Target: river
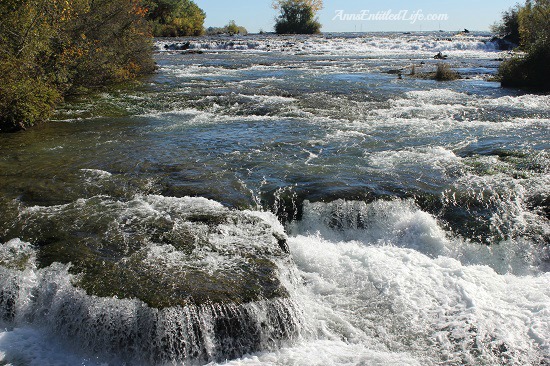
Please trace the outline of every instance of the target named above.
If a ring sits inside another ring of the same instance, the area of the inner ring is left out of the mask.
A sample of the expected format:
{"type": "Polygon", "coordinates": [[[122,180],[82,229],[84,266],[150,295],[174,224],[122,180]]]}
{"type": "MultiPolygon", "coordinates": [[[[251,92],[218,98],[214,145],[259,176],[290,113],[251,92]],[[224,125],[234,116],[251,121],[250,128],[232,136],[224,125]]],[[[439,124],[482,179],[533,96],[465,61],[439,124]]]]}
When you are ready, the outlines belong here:
{"type": "Polygon", "coordinates": [[[260,35],[236,38],[157,39],[157,72],[143,82],[68,101],[61,106],[51,122],[21,133],[0,135],[0,365],[401,365],[550,365],[550,96],[502,87],[492,79],[503,56],[484,34],[437,33],[386,33],[283,37],[260,35]],[[434,55],[440,51],[448,56],[447,62],[463,76],[459,81],[440,82],[411,76],[412,66],[417,74],[435,69],[434,55]]]}

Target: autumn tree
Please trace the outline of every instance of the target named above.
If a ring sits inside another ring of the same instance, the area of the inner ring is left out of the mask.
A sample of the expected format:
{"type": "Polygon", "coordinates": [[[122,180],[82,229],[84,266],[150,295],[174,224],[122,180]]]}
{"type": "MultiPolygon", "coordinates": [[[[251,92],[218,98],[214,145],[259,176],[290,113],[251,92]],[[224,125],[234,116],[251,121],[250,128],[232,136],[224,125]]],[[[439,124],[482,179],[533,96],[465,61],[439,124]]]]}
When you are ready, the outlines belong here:
{"type": "Polygon", "coordinates": [[[154,70],[152,55],[152,38],[145,17],[147,10],[141,0],[2,0],[0,4],[0,132],[23,129],[49,117],[62,97],[78,89],[95,87],[134,78],[154,70]]]}
{"type": "Polygon", "coordinates": [[[322,9],[323,5],[322,0],[277,0],[273,2],[273,8],[280,11],[280,13],[276,20],[275,29],[276,33],[281,34],[311,34],[320,33],[321,25],[316,17],[315,18],[317,12],[322,9]]]}

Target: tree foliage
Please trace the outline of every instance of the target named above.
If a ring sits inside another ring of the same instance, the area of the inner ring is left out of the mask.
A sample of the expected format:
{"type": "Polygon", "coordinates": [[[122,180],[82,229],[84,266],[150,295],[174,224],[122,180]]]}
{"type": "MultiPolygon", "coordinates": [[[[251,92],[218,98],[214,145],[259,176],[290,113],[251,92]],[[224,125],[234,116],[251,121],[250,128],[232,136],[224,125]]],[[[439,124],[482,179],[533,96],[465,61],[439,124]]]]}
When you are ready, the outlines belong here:
{"type": "Polygon", "coordinates": [[[301,5],[306,6],[312,9],[313,12],[315,13],[319,11],[323,8],[323,0],[274,0],[272,4],[273,8],[277,10],[281,9],[284,5],[301,5]]]}
{"type": "Polygon", "coordinates": [[[528,0],[523,8],[519,11],[519,29],[522,47],[527,51],[542,47],[548,48],[550,45],[550,0],[536,0],[532,1],[528,0]]]}
{"type": "Polygon", "coordinates": [[[152,43],[149,27],[145,18],[147,10],[141,0],[1,0],[0,8],[0,131],[22,129],[48,118],[61,97],[80,88],[90,88],[131,79],[154,70],[152,43]]]}
{"type": "Polygon", "coordinates": [[[525,51],[525,55],[518,55],[507,61],[503,62],[499,70],[501,81],[503,86],[523,87],[531,87],[543,90],[550,90],[550,73],[548,73],[548,65],[550,65],[550,0],[527,0],[525,5],[519,8],[518,14],[519,32],[521,43],[521,48],[525,51]]]}
{"type": "Polygon", "coordinates": [[[519,14],[521,7],[519,4],[502,13],[502,19],[496,23],[491,26],[491,31],[497,36],[505,39],[517,45],[521,44],[520,43],[519,20],[519,14]]]}
{"type": "Polygon", "coordinates": [[[148,19],[153,23],[153,32],[154,36],[164,37],[179,36],[197,36],[204,34],[204,21],[206,17],[204,11],[197,6],[192,0],[149,0],[149,10],[148,19]]]}
{"type": "Polygon", "coordinates": [[[321,25],[315,17],[317,11],[322,8],[322,0],[278,0],[273,3],[273,7],[279,10],[280,14],[276,20],[275,29],[276,33],[281,34],[311,34],[320,33],[321,25]]]}

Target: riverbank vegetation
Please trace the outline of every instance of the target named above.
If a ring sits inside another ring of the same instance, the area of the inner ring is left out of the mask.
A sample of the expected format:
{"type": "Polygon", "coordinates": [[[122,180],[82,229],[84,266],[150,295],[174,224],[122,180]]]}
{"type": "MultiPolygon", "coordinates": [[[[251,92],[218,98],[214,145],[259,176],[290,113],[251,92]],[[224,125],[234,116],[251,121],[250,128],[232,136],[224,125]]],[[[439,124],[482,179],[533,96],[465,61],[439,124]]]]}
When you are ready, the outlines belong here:
{"type": "Polygon", "coordinates": [[[153,57],[153,35],[197,35],[203,33],[204,13],[192,0],[1,0],[0,5],[0,132],[14,131],[25,129],[51,117],[56,105],[68,95],[85,93],[98,88],[134,79],[152,72],[155,68],[153,57]]]}
{"type": "Polygon", "coordinates": [[[273,4],[274,9],[279,10],[280,13],[276,20],[275,31],[278,34],[313,34],[320,33],[321,25],[316,17],[316,13],[323,8],[323,4],[322,0],[276,0],[273,4]]]}
{"type": "Polygon", "coordinates": [[[152,57],[152,41],[150,29],[146,17],[148,10],[145,3],[140,0],[98,0],[94,1],[80,0],[67,1],[55,0],[1,0],[0,5],[0,132],[24,129],[50,117],[56,105],[64,96],[114,83],[130,80],[153,71],[155,66],[152,57]]]}
{"type": "Polygon", "coordinates": [[[548,73],[548,65],[550,65],[550,23],[550,0],[527,0],[525,6],[518,6],[509,12],[504,14],[503,20],[501,24],[503,29],[507,29],[512,33],[516,31],[516,26],[520,41],[520,47],[523,52],[502,63],[498,73],[503,87],[528,87],[546,91],[550,91],[550,73],[548,73]],[[517,14],[513,17],[507,16],[507,14],[517,14]]]}

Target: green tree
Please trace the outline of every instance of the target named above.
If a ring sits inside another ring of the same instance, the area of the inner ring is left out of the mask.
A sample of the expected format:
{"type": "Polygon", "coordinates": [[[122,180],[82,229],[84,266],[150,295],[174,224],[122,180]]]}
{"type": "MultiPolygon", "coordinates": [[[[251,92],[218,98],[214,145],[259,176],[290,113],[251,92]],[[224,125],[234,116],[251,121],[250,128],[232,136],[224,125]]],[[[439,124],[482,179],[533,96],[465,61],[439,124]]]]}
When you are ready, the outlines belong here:
{"type": "Polygon", "coordinates": [[[527,0],[525,6],[521,7],[518,12],[519,30],[521,42],[521,47],[525,54],[517,55],[511,59],[502,63],[499,72],[501,82],[503,86],[521,87],[530,87],[545,90],[550,90],[550,75],[548,72],[548,65],[550,65],[550,19],[550,0],[527,0]]]}
{"type": "Polygon", "coordinates": [[[227,33],[233,35],[237,34],[244,35],[248,34],[248,32],[245,27],[239,26],[238,26],[234,20],[232,20],[224,27],[225,33],[227,33]]]}
{"type": "Polygon", "coordinates": [[[317,11],[322,8],[322,0],[278,0],[274,3],[273,7],[281,12],[276,20],[275,31],[279,34],[311,34],[320,33],[321,25],[315,17],[317,11]]]}
{"type": "Polygon", "coordinates": [[[273,8],[277,10],[279,10],[284,5],[286,5],[290,3],[303,5],[308,7],[312,9],[313,12],[315,13],[319,11],[323,8],[323,0],[274,0],[272,4],[273,8]]]}
{"type": "Polygon", "coordinates": [[[150,9],[148,19],[153,23],[153,35],[158,36],[170,37],[173,36],[196,36],[204,34],[204,21],[206,17],[204,11],[197,6],[192,0],[150,0],[149,5],[150,9]]]}
{"type": "Polygon", "coordinates": [[[521,44],[520,43],[519,20],[519,14],[521,7],[519,4],[515,6],[504,12],[503,12],[501,21],[496,23],[491,26],[491,30],[494,34],[511,42],[517,45],[521,44]]]}
{"type": "Polygon", "coordinates": [[[550,0],[528,0],[523,8],[519,11],[519,29],[522,47],[527,51],[528,51],[534,48],[548,48],[550,45],[550,0]]]}
{"type": "Polygon", "coordinates": [[[229,34],[238,34],[239,32],[239,28],[234,20],[231,20],[225,28],[229,34]]]}

